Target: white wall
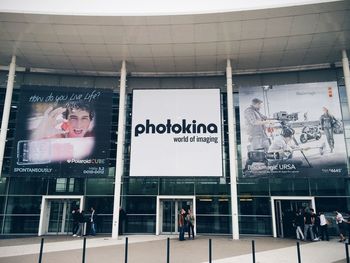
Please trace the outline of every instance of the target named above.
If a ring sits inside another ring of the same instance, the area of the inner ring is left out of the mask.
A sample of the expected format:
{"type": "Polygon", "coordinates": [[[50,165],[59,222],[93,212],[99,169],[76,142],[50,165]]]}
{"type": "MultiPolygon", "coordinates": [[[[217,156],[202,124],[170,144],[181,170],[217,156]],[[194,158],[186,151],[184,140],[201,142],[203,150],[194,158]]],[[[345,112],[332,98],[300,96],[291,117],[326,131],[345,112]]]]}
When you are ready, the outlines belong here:
{"type": "Polygon", "coordinates": [[[76,0],[72,1],[68,0],[55,1],[39,0],[4,0],[0,2],[0,12],[21,13],[48,14],[75,15],[100,15],[137,16],[191,14],[197,14],[254,10],[281,7],[295,6],[309,4],[314,4],[341,1],[339,0],[248,0],[222,0],[218,1],[206,0],[182,0],[172,1],[150,0],[146,1],[136,0],[129,0],[125,1],[117,0],[95,0],[91,1],[81,0],[76,0]]]}

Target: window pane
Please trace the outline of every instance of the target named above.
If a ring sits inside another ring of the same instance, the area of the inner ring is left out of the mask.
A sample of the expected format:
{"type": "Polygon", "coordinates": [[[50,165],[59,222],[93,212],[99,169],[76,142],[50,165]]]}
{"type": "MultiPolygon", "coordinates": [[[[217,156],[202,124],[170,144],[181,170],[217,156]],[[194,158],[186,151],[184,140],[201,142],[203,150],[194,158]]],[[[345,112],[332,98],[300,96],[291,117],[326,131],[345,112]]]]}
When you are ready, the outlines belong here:
{"type": "Polygon", "coordinates": [[[270,180],[271,194],[271,195],[275,195],[279,196],[288,195],[293,196],[291,195],[300,196],[308,196],[309,194],[309,183],[307,178],[298,178],[293,179],[279,178],[273,178],[270,180]]]}
{"type": "Polygon", "coordinates": [[[145,216],[127,215],[125,223],[125,232],[128,233],[150,233],[154,234],[155,232],[156,224],[156,216],[145,216]]]}
{"type": "Polygon", "coordinates": [[[86,192],[87,195],[113,195],[114,193],[114,178],[110,179],[100,179],[90,178],[92,179],[87,179],[86,192]]]}
{"type": "Polygon", "coordinates": [[[37,216],[6,216],[5,221],[4,233],[7,234],[13,233],[30,234],[37,234],[38,232],[40,215],[37,216]]]}
{"type": "Polygon", "coordinates": [[[108,234],[112,232],[112,226],[113,216],[111,215],[100,215],[98,214],[97,218],[96,227],[97,233],[108,233],[108,234]]]}
{"type": "Polygon", "coordinates": [[[123,184],[123,192],[126,196],[126,194],[131,195],[157,195],[158,193],[158,179],[146,178],[132,178],[128,177],[130,178],[125,178],[123,184]]]}
{"type": "Polygon", "coordinates": [[[113,214],[113,211],[114,197],[93,197],[87,196],[86,199],[85,207],[85,211],[90,212],[90,208],[93,207],[95,208],[97,214],[113,214]]]}
{"type": "Polygon", "coordinates": [[[230,186],[223,177],[223,181],[219,180],[212,181],[208,180],[202,181],[197,181],[196,184],[196,194],[211,195],[229,195],[230,193],[230,186]]]}
{"type": "Polygon", "coordinates": [[[243,196],[239,197],[239,214],[242,215],[270,215],[271,213],[271,207],[270,198],[264,198],[248,197],[243,196]]]}
{"type": "Polygon", "coordinates": [[[197,231],[197,233],[218,233],[227,234],[231,233],[231,216],[197,216],[196,221],[197,227],[196,225],[197,231]]]}
{"type": "Polygon", "coordinates": [[[4,196],[0,196],[0,214],[4,214],[5,210],[4,212],[6,197],[4,196]]]}
{"type": "Polygon", "coordinates": [[[239,218],[239,222],[240,234],[250,234],[259,235],[257,234],[264,235],[272,235],[272,221],[271,217],[255,217],[257,216],[252,217],[240,216],[239,218]]]}
{"type": "Polygon", "coordinates": [[[6,209],[6,213],[9,214],[40,214],[40,208],[42,197],[40,196],[13,196],[9,196],[8,199],[8,204],[6,209]]]}
{"type": "Polygon", "coordinates": [[[125,212],[128,214],[156,214],[156,197],[145,197],[147,196],[139,197],[133,197],[127,196],[129,197],[123,197],[125,198],[123,203],[127,205],[126,206],[125,212]]]}
{"type": "Polygon", "coordinates": [[[230,202],[228,197],[198,197],[196,200],[196,213],[199,214],[210,214],[210,215],[214,214],[218,215],[219,214],[225,214],[225,215],[229,214],[230,209],[229,206],[230,202]]]}
{"type": "Polygon", "coordinates": [[[239,177],[237,186],[239,195],[269,195],[269,183],[268,179],[258,179],[244,178],[240,178],[239,177]]]}
{"type": "Polygon", "coordinates": [[[0,178],[0,194],[6,194],[6,188],[8,179],[6,178],[0,178]]]}
{"type": "Polygon", "coordinates": [[[337,211],[342,212],[349,212],[350,210],[350,198],[334,197],[321,198],[315,197],[315,202],[316,210],[321,212],[325,212],[332,213],[337,210],[337,211]]]}
{"type": "Polygon", "coordinates": [[[194,182],[193,180],[181,179],[176,180],[172,179],[160,179],[160,194],[163,195],[194,195],[194,182]]]}
{"type": "Polygon", "coordinates": [[[9,194],[19,194],[24,195],[22,194],[35,195],[39,195],[46,194],[47,188],[47,179],[37,178],[14,178],[14,177],[10,179],[10,185],[9,194]]]}
{"type": "Polygon", "coordinates": [[[312,195],[325,196],[340,196],[349,195],[349,191],[345,191],[349,189],[348,182],[350,181],[343,178],[320,178],[318,179],[311,179],[310,181],[311,193],[312,195]]]}
{"type": "Polygon", "coordinates": [[[49,194],[56,195],[62,195],[66,194],[69,195],[76,194],[83,195],[84,193],[84,186],[85,178],[58,178],[56,179],[50,179],[49,182],[49,194]],[[74,182],[74,186],[70,186],[70,181],[74,182]],[[69,180],[72,179],[74,180],[69,180]]]}
{"type": "Polygon", "coordinates": [[[66,192],[66,190],[67,178],[60,178],[56,179],[56,187],[55,191],[58,192],[63,193],[61,192],[66,192]]]}

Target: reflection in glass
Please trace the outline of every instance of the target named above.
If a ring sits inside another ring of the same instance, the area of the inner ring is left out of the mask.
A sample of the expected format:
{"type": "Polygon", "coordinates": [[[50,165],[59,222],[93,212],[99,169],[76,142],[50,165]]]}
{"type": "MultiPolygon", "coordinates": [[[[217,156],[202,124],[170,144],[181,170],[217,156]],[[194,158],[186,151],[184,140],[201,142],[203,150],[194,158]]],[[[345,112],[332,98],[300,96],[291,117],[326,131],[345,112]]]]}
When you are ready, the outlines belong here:
{"type": "Polygon", "coordinates": [[[229,197],[216,197],[205,196],[201,197],[197,197],[196,202],[197,206],[196,207],[197,214],[213,214],[217,215],[219,214],[228,215],[229,213],[229,206],[230,202],[229,201],[229,197]]]}
{"type": "Polygon", "coordinates": [[[271,195],[280,196],[308,196],[309,194],[309,183],[308,178],[293,178],[289,179],[285,178],[272,178],[270,181],[271,195]]]}
{"type": "Polygon", "coordinates": [[[114,178],[88,178],[86,181],[86,194],[89,195],[113,195],[114,193],[114,178]]]}
{"type": "Polygon", "coordinates": [[[158,179],[148,178],[125,178],[123,184],[123,190],[124,194],[135,195],[157,195],[158,193],[158,179]]]}
{"type": "Polygon", "coordinates": [[[40,210],[41,200],[42,200],[41,196],[9,196],[8,198],[8,202],[6,210],[7,215],[8,214],[40,214],[40,210]]]}
{"type": "Polygon", "coordinates": [[[127,214],[156,214],[156,197],[141,196],[139,197],[127,196],[124,201],[126,204],[126,208],[125,210],[127,214]]]}
{"type": "Polygon", "coordinates": [[[34,216],[27,216],[23,215],[21,216],[6,216],[5,221],[4,230],[4,234],[14,233],[29,234],[37,234],[38,232],[40,215],[34,216]]]}
{"type": "Polygon", "coordinates": [[[208,215],[208,216],[197,215],[196,221],[197,233],[204,233],[202,234],[209,233],[231,234],[231,216],[222,215],[220,216],[212,216],[208,215]]]}
{"type": "Polygon", "coordinates": [[[126,233],[150,233],[154,234],[155,232],[156,224],[156,216],[154,215],[127,215],[125,223],[126,223],[126,233]]]}
{"type": "Polygon", "coordinates": [[[16,178],[12,177],[9,181],[10,186],[9,190],[9,194],[13,194],[20,195],[20,194],[37,195],[46,194],[47,188],[47,184],[48,180],[46,179],[29,177],[31,178],[24,178],[20,177],[16,178]]]}
{"type": "Polygon", "coordinates": [[[90,208],[93,207],[95,208],[97,214],[113,214],[113,210],[114,198],[113,196],[109,196],[107,197],[103,196],[101,197],[87,196],[85,200],[85,211],[90,211],[90,208]]]}
{"type": "Polygon", "coordinates": [[[229,195],[230,193],[230,185],[225,181],[227,180],[214,180],[216,181],[208,180],[197,180],[196,183],[196,195],[204,194],[217,195],[229,195]]]}
{"type": "Polygon", "coordinates": [[[271,216],[264,216],[266,217],[258,216],[240,216],[239,219],[239,224],[240,234],[244,234],[265,235],[272,235],[272,221],[271,216]]]}
{"type": "Polygon", "coordinates": [[[270,215],[271,213],[271,207],[270,198],[268,197],[258,197],[244,196],[240,196],[239,199],[239,214],[244,215],[270,215]]]}
{"type": "Polygon", "coordinates": [[[188,179],[180,179],[176,180],[174,179],[170,179],[162,178],[164,179],[160,179],[160,194],[163,195],[194,195],[194,180],[188,179]]]}
{"type": "Polygon", "coordinates": [[[175,222],[176,224],[175,215],[176,211],[175,210],[175,205],[173,201],[166,201],[166,200],[161,202],[163,207],[162,212],[162,231],[160,232],[167,233],[174,233],[175,231],[175,222]]]}

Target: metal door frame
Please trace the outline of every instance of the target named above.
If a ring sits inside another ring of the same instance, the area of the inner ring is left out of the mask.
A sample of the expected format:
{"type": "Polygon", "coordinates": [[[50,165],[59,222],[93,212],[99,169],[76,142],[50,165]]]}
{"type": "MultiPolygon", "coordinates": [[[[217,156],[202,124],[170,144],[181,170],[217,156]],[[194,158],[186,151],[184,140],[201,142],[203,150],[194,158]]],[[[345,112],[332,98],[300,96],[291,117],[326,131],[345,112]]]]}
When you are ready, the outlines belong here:
{"type": "Polygon", "coordinates": [[[79,195],[75,196],[71,195],[43,195],[42,198],[41,206],[40,217],[38,232],[38,236],[40,236],[45,235],[48,227],[49,219],[48,215],[50,213],[48,205],[49,204],[49,200],[59,200],[57,199],[66,200],[70,200],[68,199],[76,200],[80,200],[80,210],[82,210],[84,206],[84,196],[79,195]]]}
{"type": "MultiPolygon", "coordinates": [[[[156,235],[160,235],[162,222],[162,212],[160,208],[161,206],[161,201],[164,200],[171,200],[175,201],[186,200],[192,200],[192,212],[194,216],[195,220],[196,218],[196,200],[195,196],[157,196],[156,213],[156,235]]],[[[175,230],[177,229],[176,224],[177,226],[177,222],[173,222],[175,223],[175,230]]],[[[196,234],[196,222],[194,228],[196,234]]],[[[174,206],[177,206],[177,203],[175,203],[176,205],[174,206]]],[[[175,212],[176,213],[177,213],[176,209],[175,212]]]]}
{"type": "Polygon", "coordinates": [[[276,226],[276,236],[278,236],[278,234],[279,230],[282,238],[284,237],[284,232],[282,220],[282,200],[279,199],[274,201],[275,206],[275,210],[276,216],[275,214],[276,226]],[[279,218],[276,217],[279,215],[279,218]],[[277,218],[278,220],[278,221],[276,220],[277,218]],[[277,210],[277,214],[276,212],[277,210]]]}
{"type": "Polygon", "coordinates": [[[315,211],[316,214],[315,198],[316,197],[310,196],[271,196],[271,207],[272,219],[272,223],[273,237],[277,238],[276,216],[275,209],[276,209],[275,205],[275,201],[280,200],[288,200],[292,201],[305,200],[311,201],[311,203],[312,207],[315,211]]]}

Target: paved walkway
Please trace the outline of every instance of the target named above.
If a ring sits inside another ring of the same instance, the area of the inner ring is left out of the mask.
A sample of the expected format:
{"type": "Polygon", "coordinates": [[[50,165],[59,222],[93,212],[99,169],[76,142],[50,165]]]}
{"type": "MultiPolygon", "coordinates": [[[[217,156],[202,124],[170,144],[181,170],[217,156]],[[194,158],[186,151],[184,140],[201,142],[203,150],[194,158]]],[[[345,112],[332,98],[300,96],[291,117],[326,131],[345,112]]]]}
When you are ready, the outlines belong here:
{"type": "MultiPolygon", "coordinates": [[[[200,236],[193,240],[187,240],[180,243],[175,236],[170,236],[170,263],[208,263],[208,239],[212,238],[212,249],[213,263],[239,263],[252,262],[251,247],[251,238],[243,237],[239,240],[235,241],[226,236],[200,236]]],[[[166,240],[168,236],[138,235],[132,235],[128,237],[129,248],[128,263],[166,263],[166,240]]],[[[256,263],[293,263],[298,263],[296,249],[295,240],[264,237],[254,237],[256,250],[256,263]]],[[[33,238],[0,239],[0,263],[37,263],[40,248],[40,237],[33,238]]],[[[55,263],[59,262],[74,263],[82,262],[82,239],[70,237],[45,237],[43,263],[55,263]]],[[[116,240],[109,237],[97,237],[95,238],[87,238],[86,263],[101,263],[124,262],[124,251],[125,237],[116,240]]],[[[328,242],[302,242],[300,247],[301,251],[301,259],[303,263],[329,263],[334,262],[345,263],[345,245],[335,239],[328,242]]]]}

